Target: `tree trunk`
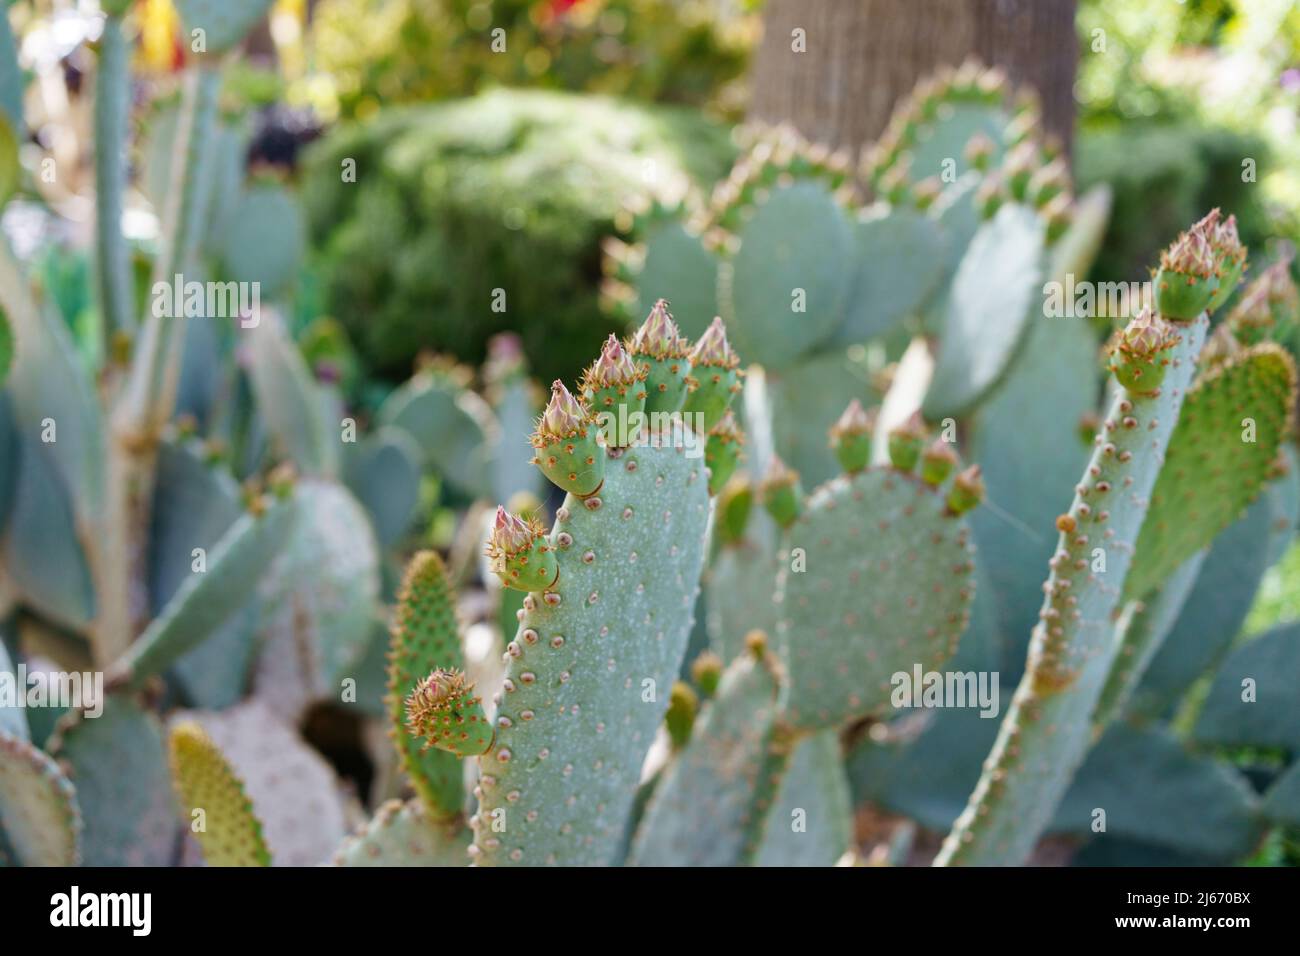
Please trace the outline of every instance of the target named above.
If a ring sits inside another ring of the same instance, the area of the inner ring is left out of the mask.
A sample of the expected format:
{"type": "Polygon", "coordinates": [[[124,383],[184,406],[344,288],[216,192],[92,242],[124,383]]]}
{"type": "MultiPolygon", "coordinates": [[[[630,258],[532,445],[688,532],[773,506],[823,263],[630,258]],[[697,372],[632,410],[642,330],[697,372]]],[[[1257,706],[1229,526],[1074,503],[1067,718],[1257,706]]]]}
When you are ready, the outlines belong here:
{"type": "Polygon", "coordinates": [[[855,151],[876,139],[885,127],[896,102],[913,88],[917,81],[942,65],[956,66],[970,56],[1003,69],[1014,83],[1034,86],[1042,100],[1045,132],[1059,135],[1069,156],[1075,113],[1073,89],[1078,46],[1074,26],[1075,0],[767,0],[763,39],[752,70],[751,118],[769,122],[790,122],[810,139],[855,151]],[[795,52],[796,30],[803,30],[804,52],[795,52]]]}

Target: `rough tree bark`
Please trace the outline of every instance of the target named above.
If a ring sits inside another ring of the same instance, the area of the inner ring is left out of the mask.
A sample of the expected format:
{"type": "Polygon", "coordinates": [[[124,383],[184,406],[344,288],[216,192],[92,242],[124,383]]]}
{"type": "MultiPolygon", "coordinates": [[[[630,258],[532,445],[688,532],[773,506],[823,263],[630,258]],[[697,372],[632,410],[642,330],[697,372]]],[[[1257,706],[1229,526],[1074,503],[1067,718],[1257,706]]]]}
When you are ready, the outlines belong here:
{"type": "Polygon", "coordinates": [[[788,121],[812,140],[857,149],[874,140],[885,127],[894,105],[922,77],[941,65],[958,65],[970,55],[1002,68],[1015,83],[1029,83],[1042,97],[1045,130],[1060,136],[1069,154],[1075,115],[1073,88],[1077,56],[1074,0],[767,0],[763,38],[752,72],[751,118],[771,122],[788,121]],[[793,52],[794,30],[803,29],[807,51],[793,52]]]}

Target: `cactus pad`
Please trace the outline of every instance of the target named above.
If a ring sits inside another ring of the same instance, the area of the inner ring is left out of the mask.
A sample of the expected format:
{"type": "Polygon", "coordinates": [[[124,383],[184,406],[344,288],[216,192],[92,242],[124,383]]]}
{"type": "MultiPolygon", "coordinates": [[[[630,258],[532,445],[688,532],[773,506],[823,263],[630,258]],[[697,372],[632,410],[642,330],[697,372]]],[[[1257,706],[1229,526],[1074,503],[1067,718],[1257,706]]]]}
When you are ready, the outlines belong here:
{"type": "Polygon", "coordinates": [[[404,768],[415,789],[432,814],[441,817],[458,815],[464,802],[462,762],[452,753],[434,748],[425,749],[423,742],[407,729],[405,702],[420,680],[439,667],[459,666],[462,655],[454,596],[442,561],[434,551],[417,553],[408,566],[399,596],[390,646],[386,703],[391,729],[404,768]]]}
{"type": "Polygon", "coordinates": [[[1189,391],[1151,498],[1151,506],[1136,545],[1137,557],[1125,585],[1126,596],[1141,599],[1194,553],[1209,545],[1219,532],[1238,519],[1272,476],[1281,444],[1289,434],[1296,397],[1296,369],[1290,355],[1279,346],[1265,343],[1209,371],[1189,391]],[[1247,419],[1255,422],[1253,441],[1245,440],[1247,419]]]}
{"type": "Polygon", "coordinates": [[[173,864],[179,830],[162,729],[157,719],[128,696],[114,695],[107,697],[102,715],[91,720],[79,714],[63,718],[49,747],[51,754],[65,765],[76,789],[83,816],[82,857],[85,866],[167,866],[173,864]]]}
{"type": "Polygon", "coordinates": [[[670,306],[683,334],[692,338],[702,334],[719,311],[717,299],[718,262],[715,254],[705,247],[699,237],[675,220],[661,220],[654,223],[647,232],[643,265],[635,279],[636,301],[631,306],[634,315],[645,315],[659,298],[667,298],[671,289],[670,306]]]}
{"type": "Polygon", "coordinates": [[[480,806],[475,820],[477,860],[490,864],[598,864],[610,862],[620,843],[624,822],[635,795],[642,762],[665,713],[689,635],[703,557],[708,501],[703,461],[674,448],[644,446],[609,455],[604,488],[594,499],[567,497],[551,536],[560,553],[560,576],[551,592],[528,595],[518,634],[510,646],[506,679],[497,713],[497,739],[493,749],[480,758],[480,806]]]}
{"type": "Polygon", "coordinates": [[[351,867],[453,867],[466,865],[470,833],[460,819],[449,823],[432,818],[424,804],[417,800],[405,802],[390,799],[380,807],[373,818],[357,833],[345,839],[334,857],[333,865],[351,867]]]}
{"type": "Polygon", "coordinates": [[[822,867],[834,865],[853,844],[852,805],[837,733],[828,729],[806,737],[795,746],[772,809],[768,815],[762,842],[755,860],[757,866],[799,866],[822,867]]]}
{"type": "Polygon", "coordinates": [[[271,858],[262,834],[262,827],[245,792],[243,783],[231,768],[219,749],[197,724],[186,721],[173,726],[170,736],[170,747],[172,775],[186,822],[202,847],[204,858],[209,866],[270,866],[271,858]],[[200,821],[203,825],[196,832],[192,826],[200,821]],[[202,811],[202,816],[190,816],[196,811],[202,811]]]}
{"type": "Polygon", "coordinates": [[[725,672],[716,695],[696,723],[690,742],[669,769],[652,797],[632,850],[631,862],[645,866],[732,866],[748,861],[758,847],[768,806],[758,806],[757,794],[773,744],[779,677],[770,648],[759,654],[743,653],[725,672]]]}
{"type": "Polygon", "coordinates": [[[1043,224],[1030,208],[1008,204],[978,230],[954,277],[932,383],[922,408],[927,418],[934,420],[966,411],[996,385],[1017,353],[1031,322],[1042,320],[1040,295],[1043,278],[1045,234],[1043,224]]]}
{"type": "Polygon", "coordinates": [[[82,821],[74,788],[54,760],[28,742],[0,733],[0,826],[8,843],[21,863],[28,866],[76,866],[80,861],[80,842],[82,821]]]}
{"type": "Polygon", "coordinates": [[[838,203],[824,187],[815,183],[800,183],[775,190],[740,231],[740,246],[733,259],[725,262],[719,276],[720,301],[736,350],[748,360],[776,368],[787,366],[829,338],[838,326],[853,277],[853,229],[838,203]]]}
{"type": "Polygon", "coordinates": [[[943,496],[913,476],[883,467],[835,479],[811,495],[802,515],[785,535],[786,546],[806,553],[806,570],[785,569],[778,596],[780,644],[787,653],[790,685],[786,716],[795,727],[811,729],[836,726],[849,719],[879,712],[890,702],[892,674],[911,671],[916,663],[931,669],[952,655],[966,626],[974,591],[974,566],[968,523],[947,512],[943,496]]]}

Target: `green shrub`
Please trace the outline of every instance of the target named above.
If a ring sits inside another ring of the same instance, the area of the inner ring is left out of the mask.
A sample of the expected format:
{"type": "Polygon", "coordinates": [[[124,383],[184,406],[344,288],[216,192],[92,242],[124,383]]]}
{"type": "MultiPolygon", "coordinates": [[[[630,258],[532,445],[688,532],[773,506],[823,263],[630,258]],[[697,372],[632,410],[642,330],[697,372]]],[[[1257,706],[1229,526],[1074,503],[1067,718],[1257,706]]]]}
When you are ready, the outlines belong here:
{"type": "Polygon", "coordinates": [[[315,10],[309,39],[317,72],[311,77],[309,94],[345,117],[366,117],[383,106],[472,95],[490,85],[528,86],[625,96],[647,101],[695,105],[738,105],[736,82],[744,71],[755,32],[753,19],[706,0],[581,0],[577,3],[500,0],[323,0],[315,10]],[[493,49],[496,38],[505,42],[505,50],[493,49]]]}
{"type": "Polygon", "coordinates": [[[1244,243],[1257,248],[1272,231],[1258,185],[1242,181],[1242,158],[1253,157],[1261,169],[1265,166],[1266,147],[1262,140],[1232,131],[1189,124],[1169,125],[1129,121],[1121,128],[1084,132],[1076,147],[1076,172],[1081,191],[1101,182],[1109,183],[1115,192],[1110,224],[1095,269],[1098,275],[1109,277],[1145,276],[1145,268],[1172,233],[1208,209],[1216,206],[1234,211],[1244,243]]]}
{"type": "Polygon", "coordinates": [[[502,90],[461,101],[386,111],[365,124],[341,127],[308,154],[303,193],[325,283],[326,308],[344,325],[371,368],[383,374],[405,375],[419,349],[445,350],[473,363],[482,359],[488,337],[505,330],[518,331],[539,374],[546,379],[572,373],[593,354],[606,330],[598,305],[601,239],[611,231],[614,217],[629,196],[646,191],[670,201],[723,176],[735,156],[726,130],[688,111],[662,107],[643,107],[603,97],[502,90]],[[355,160],[356,182],[344,182],[344,165],[355,160]],[[504,290],[505,311],[493,311],[497,289],[504,290]]]}

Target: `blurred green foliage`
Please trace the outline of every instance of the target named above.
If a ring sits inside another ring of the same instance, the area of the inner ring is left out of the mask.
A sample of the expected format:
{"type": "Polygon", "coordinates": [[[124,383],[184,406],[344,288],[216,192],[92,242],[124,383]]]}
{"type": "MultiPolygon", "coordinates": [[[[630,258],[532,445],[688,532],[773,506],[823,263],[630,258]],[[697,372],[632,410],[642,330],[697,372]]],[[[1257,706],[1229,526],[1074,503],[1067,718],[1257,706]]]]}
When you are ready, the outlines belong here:
{"type": "Polygon", "coordinates": [[[643,106],[610,98],[535,91],[498,90],[471,99],[384,111],[372,121],[341,126],[307,154],[302,194],[319,255],[317,274],[323,278],[325,309],[341,322],[372,372],[404,378],[419,350],[434,348],[477,364],[491,335],[509,329],[521,334],[531,365],[543,380],[576,374],[608,331],[598,303],[601,239],[612,232],[615,215],[631,196],[648,193],[670,202],[711,184],[728,171],[735,155],[728,130],[687,109],[643,106]],[[345,181],[352,161],[356,181],[345,181]]]}
{"type": "Polygon", "coordinates": [[[1178,225],[1216,205],[1235,213],[1254,258],[1259,262],[1263,235],[1300,236],[1300,167],[1292,158],[1300,153],[1300,5],[1291,0],[1192,0],[1154,3],[1147,0],[1080,0],[1078,17],[1080,59],[1076,91],[1080,104],[1080,134],[1076,158],[1081,184],[1105,180],[1117,185],[1115,210],[1098,274],[1135,278],[1178,225]]]}
{"type": "Polygon", "coordinates": [[[470,95],[495,84],[605,93],[655,102],[717,106],[734,113],[740,104],[730,86],[744,72],[756,27],[755,18],[737,13],[719,14],[732,5],[702,0],[343,0],[321,0],[315,12],[308,41],[313,51],[312,92],[317,105],[336,109],[342,117],[365,117],[393,104],[470,95]]]}
{"type": "Polygon", "coordinates": [[[1109,277],[1142,277],[1171,237],[1215,205],[1236,214],[1244,243],[1257,249],[1272,232],[1272,220],[1257,184],[1242,182],[1241,161],[1244,155],[1263,161],[1269,150],[1260,137],[1192,123],[1165,124],[1146,120],[1134,120],[1120,128],[1085,131],[1076,143],[1075,162],[1080,191],[1102,182],[1109,183],[1115,194],[1106,241],[1094,266],[1097,275],[1109,277]]]}

